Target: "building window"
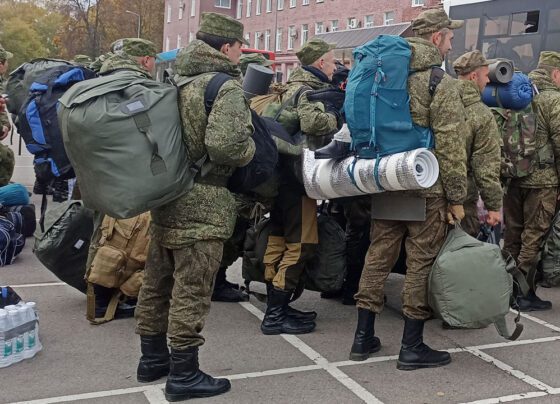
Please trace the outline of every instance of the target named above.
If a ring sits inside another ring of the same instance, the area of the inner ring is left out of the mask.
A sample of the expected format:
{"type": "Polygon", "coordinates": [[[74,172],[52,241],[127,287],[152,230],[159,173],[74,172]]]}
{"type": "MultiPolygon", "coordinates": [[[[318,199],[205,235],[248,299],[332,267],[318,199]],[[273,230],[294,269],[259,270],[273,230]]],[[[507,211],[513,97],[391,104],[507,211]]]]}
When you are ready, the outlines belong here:
{"type": "Polygon", "coordinates": [[[266,0],[266,12],[269,13],[272,11],[272,0],[266,0]]]}
{"type": "Polygon", "coordinates": [[[247,0],[247,6],[246,13],[246,17],[251,17],[252,1],[253,0],[247,0]]]}
{"type": "Polygon", "coordinates": [[[348,18],[347,23],[347,28],[350,29],[354,29],[358,28],[358,22],[356,18],[354,17],[350,17],[352,18],[348,18]]]}
{"type": "Polygon", "coordinates": [[[275,50],[276,52],[280,52],[282,49],[282,28],[278,28],[276,32],[275,50]]]}
{"type": "Polygon", "coordinates": [[[176,48],[181,48],[181,43],[182,37],[181,39],[181,34],[178,34],[177,37],[177,44],[176,48]]]}
{"type": "Polygon", "coordinates": [[[238,0],[237,7],[236,18],[239,19],[241,18],[242,14],[243,7],[243,3],[242,0],[238,0]]]}
{"type": "Polygon", "coordinates": [[[179,8],[178,19],[181,20],[183,19],[183,12],[185,5],[183,1],[184,0],[180,0],[179,3],[179,8]]]}
{"type": "Polygon", "coordinates": [[[323,0],[316,0],[316,3],[322,3],[325,1],[323,0]]]}
{"type": "Polygon", "coordinates": [[[215,7],[232,9],[231,8],[231,0],[215,0],[215,7]]]}
{"type": "Polygon", "coordinates": [[[412,7],[417,7],[426,5],[425,4],[425,0],[412,0],[412,7]]]}
{"type": "Polygon", "coordinates": [[[331,20],[331,32],[335,32],[338,31],[339,27],[339,21],[337,20],[331,20]]]}
{"type": "Polygon", "coordinates": [[[394,11],[384,12],[384,20],[383,24],[385,25],[389,25],[394,23],[394,11]]]}
{"type": "Polygon", "coordinates": [[[190,16],[193,17],[196,15],[196,0],[191,0],[191,9],[190,16]]]}
{"type": "Polygon", "coordinates": [[[320,34],[324,32],[324,26],[323,22],[316,22],[315,25],[315,35],[320,34]]]}
{"type": "Polygon", "coordinates": [[[245,33],[244,37],[247,42],[250,45],[243,45],[245,46],[249,46],[250,48],[251,39],[251,35],[248,31],[247,33],[245,33]]]}
{"type": "Polygon", "coordinates": [[[256,0],[256,10],[255,14],[257,15],[261,15],[261,6],[262,0],[256,0]]]}
{"type": "Polygon", "coordinates": [[[297,0],[290,0],[290,8],[295,8],[296,6],[296,4],[297,0]]]}
{"type": "Polygon", "coordinates": [[[172,10],[172,9],[171,5],[168,5],[167,10],[167,23],[170,23],[171,22],[172,10]]]}
{"type": "Polygon", "coordinates": [[[268,51],[270,50],[270,46],[271,32],[270,30],[266,30],[265,32],[264,45],[264,49],[268,51]]]}
{"type": "Polygon", "coordinates": [[[374,26],[374,20],[373,15],[368,15],[364,17],[364,26],[365,28],[369,28],[374,26]]]}
{"type": "Polygon", "coordinates": [[[303,6],[309,5],[309,0],[303,0],[302,3],[303,6]]]}
{"type": "Polygon", "coordinates": [[[296,26],[290,26],[288,29],[288,44],[287,48],[288,50],[292,50],[293,49],[294,39],[297,38],[297,33],[295,27],[296,26]]]}
{"type": "Polygon", "coordinates": [[[308,39],[309,29],[308,24],[304,24],[302,25],[301,34],[301,45],[305,44],[306,43],[308,39]]]}
{"type": "Polygon", "coordinates": [[[168,35],[166,38],[165,49],[165,51],[169,51],[170,49],[170,38],[168,35]]]}
{"type": "Polygon", "coordinates": [[[189,43],[193,41],[194,37],[194,33],[193,32],[189,32],[189,43]]]}
{"type": "Polygon", "coordinates": [[[284,0],[277,0],[277,10],[283,10],[284,8],[284,0]]]}
{"type": "Polygon", "coordinates": [[[254,48],[256,49],[260,49],[260,40],[262,36],[261,32],[255,32],[254,39],[255,37],[254,44],[254,48]]]}

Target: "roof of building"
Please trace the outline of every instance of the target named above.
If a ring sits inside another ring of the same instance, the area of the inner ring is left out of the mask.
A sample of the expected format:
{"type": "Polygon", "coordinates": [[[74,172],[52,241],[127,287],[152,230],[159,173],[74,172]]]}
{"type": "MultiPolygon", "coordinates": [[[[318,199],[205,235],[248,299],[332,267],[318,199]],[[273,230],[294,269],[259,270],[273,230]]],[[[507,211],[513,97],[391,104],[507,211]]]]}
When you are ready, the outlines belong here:
{"type": "Polygon", "coordinates": [[[380,35],[403,35],[410,28],[411,24],[410,22],[366,28],[354,29],[339,31],[317,34],[316,37],[320,38],[329,43],[336,43],[336,49],[352,49],[365,43],[375,38],[380,35]]]}

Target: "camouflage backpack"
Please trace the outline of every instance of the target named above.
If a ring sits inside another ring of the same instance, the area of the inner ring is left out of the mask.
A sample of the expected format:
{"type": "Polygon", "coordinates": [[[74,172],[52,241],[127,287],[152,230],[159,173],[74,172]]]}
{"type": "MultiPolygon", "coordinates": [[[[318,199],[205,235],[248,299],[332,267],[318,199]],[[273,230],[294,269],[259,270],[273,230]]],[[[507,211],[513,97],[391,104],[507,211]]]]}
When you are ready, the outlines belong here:
{"type": "Polygon", "coordinates": [[[534,171],[538,158],[538,154],[536,148],[536,138],[537,118],[530,105],[528,108],[522,111],[516,111],[499,108],[491,108],[501,133],[503,143],[502,145],[501,176],[506,179],[526,177],[534,171]]]}

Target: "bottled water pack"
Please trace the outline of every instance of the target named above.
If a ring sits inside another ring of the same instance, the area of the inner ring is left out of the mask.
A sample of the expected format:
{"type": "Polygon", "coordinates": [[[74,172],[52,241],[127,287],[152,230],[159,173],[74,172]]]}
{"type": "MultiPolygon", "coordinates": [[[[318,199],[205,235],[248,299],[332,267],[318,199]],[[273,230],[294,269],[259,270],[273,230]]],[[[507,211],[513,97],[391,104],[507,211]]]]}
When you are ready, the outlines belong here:
{"type": "Polygon", "coordinates": [[[38,317],[35,302],[20,302],[16,305],[9,305],[0,310],[0,368],[6,367],[14,363],[31,358],[43,348],[39,340],[38,327],[38,317]]]}

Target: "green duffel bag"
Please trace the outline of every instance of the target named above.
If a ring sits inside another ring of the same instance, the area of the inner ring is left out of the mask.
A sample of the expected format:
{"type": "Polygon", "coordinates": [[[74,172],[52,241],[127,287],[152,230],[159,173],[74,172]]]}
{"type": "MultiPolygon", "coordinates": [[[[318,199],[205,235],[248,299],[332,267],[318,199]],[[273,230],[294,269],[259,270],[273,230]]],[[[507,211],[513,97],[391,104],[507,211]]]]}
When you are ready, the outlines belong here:
{"type": "Polygon", "coordinates": [[[86,268],[89,246],[93,230],[93,215],[92,211],[84,207],[82,201],[73,200],[57,204],[51,204],[45,215],[44,232],[38,226],[34,235],[35,241],[33,252],[41,263],[62,281],[86,294],[87,286],[85,279],[86,268]]]}
{"type": "Polygon", "coordinates": [[[429,304],[435,315],[453,327],[462,328],[481,328],[493,323],[501,336],[512,341],[519,337],[523,329],[523,325],[519,323],[520,317],[519,312],[515,320],[515,329],[511,334],[508,330],[505,317],[510,312],[510,298],[512,294],[513,282],[512,274],[525,292],[528,288],[522,274],[518,271],[512,258],[505,259],[499,246],[480,241],[468,235],[457,225],[449,233],[445,242],[434,263],[428,282],[429,291],[428,296],[429,304]]]}
{"type": "Polygon", "coordinates": [[[130,218],[172,201],[192,189],[195,177],[208,156],[193,164],[189,160],[182,136],[182,129],[178,106],[178,92],[176,87],[149,79],[137,72],[123,70],[110,75],[78,83],[68,90],[60,100],[58,115],[65,148],[76,174],[85,206],[118,219],[130,218]]]}

